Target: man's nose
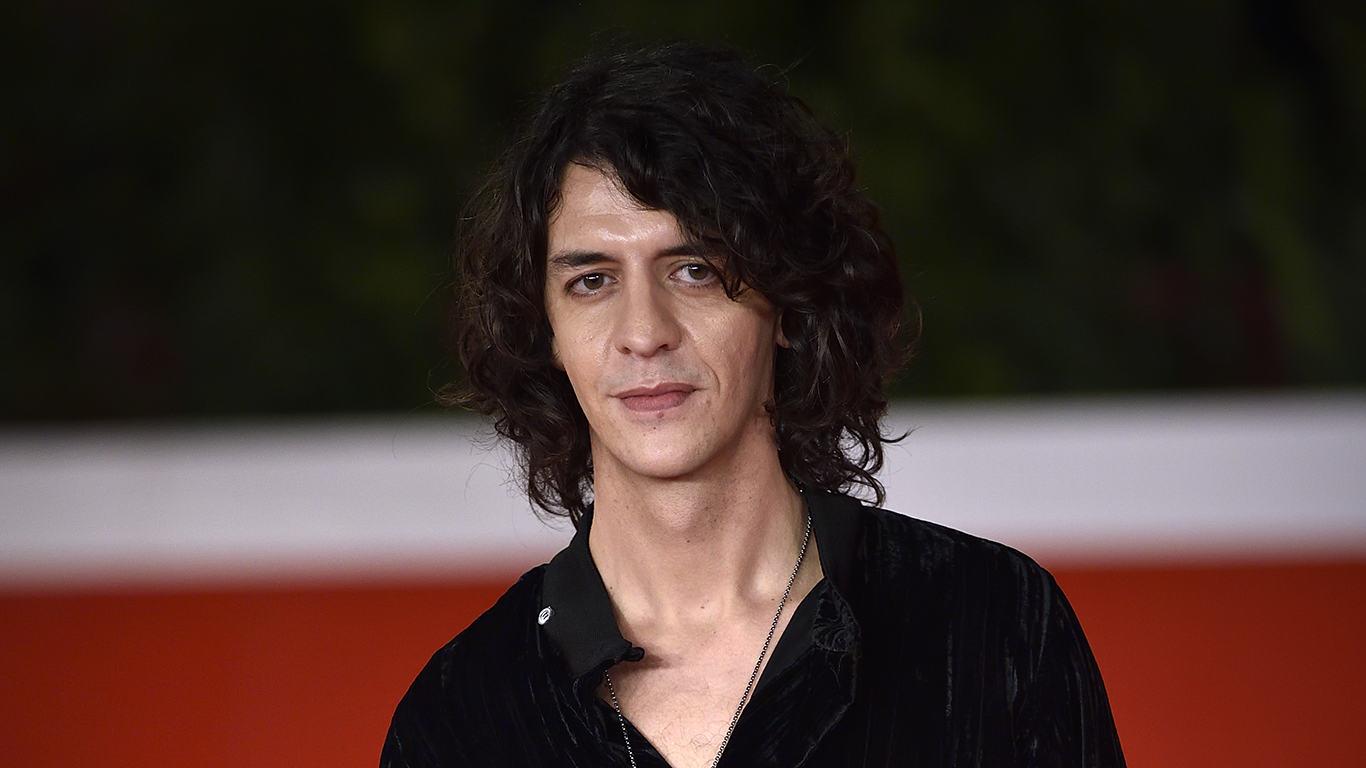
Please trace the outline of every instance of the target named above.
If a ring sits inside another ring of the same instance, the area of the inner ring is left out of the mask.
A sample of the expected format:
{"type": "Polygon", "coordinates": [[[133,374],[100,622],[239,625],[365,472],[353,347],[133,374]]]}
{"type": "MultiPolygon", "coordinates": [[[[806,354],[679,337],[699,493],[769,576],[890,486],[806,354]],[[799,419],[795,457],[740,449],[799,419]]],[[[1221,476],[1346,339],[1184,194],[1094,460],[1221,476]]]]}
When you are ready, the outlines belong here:
{"type": "Polygon", "coordinates": [[[648,357],[660,352],[676,348],[681,338],[681,330],[676,313],[676,308],[667,289],[649,280],[639,280],[627,285],[621,293],[616,321],[616,348],[624,353],[648,357]]]}

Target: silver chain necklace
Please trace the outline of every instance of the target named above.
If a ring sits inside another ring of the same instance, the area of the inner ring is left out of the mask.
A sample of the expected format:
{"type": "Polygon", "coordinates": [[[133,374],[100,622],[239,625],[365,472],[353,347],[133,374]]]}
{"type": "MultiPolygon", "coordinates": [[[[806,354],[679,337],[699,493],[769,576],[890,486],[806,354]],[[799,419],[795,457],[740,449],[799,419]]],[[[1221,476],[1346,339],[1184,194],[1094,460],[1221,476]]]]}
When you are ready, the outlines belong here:
{"type": "MultiPolygon", "coordinates": [[[[743,695],[731,720],[725,735],[711,764],[712,768],[716,768],[734,730],[743,709],[754,687],[764,660],[772,642],[781,615],[805,556],[811,536],[811,516],[807,512],[804,537],[794,569],[788,581],[757,661],[752,671],[743,695]]],[[[623,735],[631,768],[637,768],[631,743],[625,720],[609,674],[604,671],[604,677],[623,735]]]]}

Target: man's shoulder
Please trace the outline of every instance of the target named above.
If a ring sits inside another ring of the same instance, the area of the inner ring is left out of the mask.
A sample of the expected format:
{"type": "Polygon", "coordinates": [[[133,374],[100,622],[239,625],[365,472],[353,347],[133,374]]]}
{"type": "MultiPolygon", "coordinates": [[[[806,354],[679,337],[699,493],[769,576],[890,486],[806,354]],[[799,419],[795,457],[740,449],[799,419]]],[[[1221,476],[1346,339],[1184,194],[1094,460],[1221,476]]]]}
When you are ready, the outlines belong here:
{"type": "Polygon", "coordinates": [[[855,516],[861,542],[865,547],[872,546],[874,550],[865,554],[891,556],[897,559],[905,559],[908,555],[917,559],[928,558],[946,563],[958,558],[983,558],[1013,562],[1029,567],[1039,568],[1030,557],[1008,545],[900,512],[870,505],[851,497],[828,493],[836,514],[855,516]]]}
{"type": "Polygon", "coordinates": [[[529,712],[526,697],[510,696],[510,691],[527,690],[526,682],[538,675],[537,609],[546,566],[537,566],[525,574],[465,630],[435,652],[396,707],[380,760],[381,767],[416,767],[420,765],[526,765],[539,764],[501,742],[499,734],[511,723],[534,722],[534,712],[529,712]]]}
{"type": "MultiPolygon", "coordinates": [[[[867,637],[891,637],[900,645],[912,640],[907,631],[922,639],[938,632],[945,642],[985,641],[989,637],[996,652],[1008,653],[1028,670],[1050,637],[1081,637],[1070,607],[1052,575],[1027,555],[1007,545],[932,522],[873,507],[860,506],[859,573],[854,611],[867,637]]],[[[1079,643],[1064,639],[1069,648],[1079,643]]]]}
{"type": "Polygon", "coordinates": [[[525,573],[487,610],[445,645],[436,651],[413,682],[404,700],[404,704],[423,702],[428,706],[444,707],[457,705],[459,700],[491,680],[506,686],[507,675],[515,665],[524,664],[528,654],[528,644],[536,642],[533,629],[545,567],[541,565],[525,573]]]}
{"type": "Polygon", "coordinates": [[[851,500],[860,519],[860,550],[869,571],[888,578],[911,576],[934,580],[989,579],[1000,587],[1005,580],[1021,591],[1051,592],[1055,586],[1050,574],[1029,556],[1010,546],[937,523],[851,500]]]}
{"type": "Polygon", "coordinates": [[[410,686],[395,710],[382,755],[380,766],[461,765],[469,763],[488,749],[487,736],[501,723],[517,720],[517,705],[505,694],[517,686],[515,678],[520,673],[529,673],[528,664],[536,655],[536,612],[545,566],[539,566],[524,574],[497,602],[443,647],[435,652],[410,686]]]}

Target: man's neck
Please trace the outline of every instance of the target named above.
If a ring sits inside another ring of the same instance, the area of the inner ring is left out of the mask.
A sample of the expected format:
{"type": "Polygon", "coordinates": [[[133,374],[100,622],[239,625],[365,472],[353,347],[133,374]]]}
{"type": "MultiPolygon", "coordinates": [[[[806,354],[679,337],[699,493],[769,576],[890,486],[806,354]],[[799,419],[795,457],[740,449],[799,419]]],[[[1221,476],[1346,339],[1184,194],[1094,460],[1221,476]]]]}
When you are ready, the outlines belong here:
{"type": "Polygon", "coordinates": [[[725,622],[770,602],[774,594],[781,594],[792,569],[805,530],[802,498],[781,470],[775,454],[769,466],[736,467],[718,477],[668,481],[595,483],[594,517],[589,547],[623,625],[663,632],[725,622]]]}

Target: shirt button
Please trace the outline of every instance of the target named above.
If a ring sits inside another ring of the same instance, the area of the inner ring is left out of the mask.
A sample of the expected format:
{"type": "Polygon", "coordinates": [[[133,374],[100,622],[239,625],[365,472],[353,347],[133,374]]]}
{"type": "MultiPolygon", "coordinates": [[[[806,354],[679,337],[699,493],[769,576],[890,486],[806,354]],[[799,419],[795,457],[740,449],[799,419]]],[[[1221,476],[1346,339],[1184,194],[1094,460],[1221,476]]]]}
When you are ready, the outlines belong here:
{"type": "Polygon", "coordinates": [[[539,625],[544,625],[549,621],[553,614],[553,611],[551,607],[544,607],[539,613],[537,619],[539,625]]]}

